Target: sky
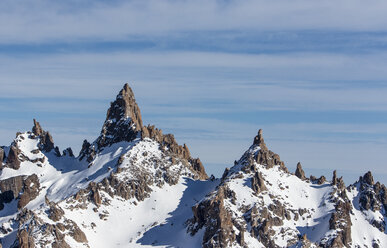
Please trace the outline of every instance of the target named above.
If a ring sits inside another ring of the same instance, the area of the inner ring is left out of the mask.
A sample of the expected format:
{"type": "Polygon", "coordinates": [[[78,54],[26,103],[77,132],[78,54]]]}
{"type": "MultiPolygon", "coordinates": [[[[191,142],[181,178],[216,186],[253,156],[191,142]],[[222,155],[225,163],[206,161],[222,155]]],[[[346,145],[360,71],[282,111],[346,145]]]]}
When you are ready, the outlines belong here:
{"type": "Polygon", "coordinates": [[[387,1],[334,0],[321,1],[303,0],[249,0],[235,1],[231,0],[109,1],[51,1],[3,0],[0,5],[0,145],[10,145],[17,131],[31,130],[33,117],[53,134],[54,141],[62,150],[70,146],[78,153],[84,138],[92,141],[99,135],[109,104],[127,81],[132,87],[141,110],[144,124],[155,124],[166,133],[173,133],[180,144],[188,144],[193,156],[200,157],[208,173],[221,176],[225,168],[231,166],[251,144],[258,130],[262,127],[266,143],[270,149],[279,154],[291,172],[300,160],[307,175],[325,175],[330,178],[334,169],[350,184],[370,169],[376,179],[387,184],[387,14],[387,1]]]}

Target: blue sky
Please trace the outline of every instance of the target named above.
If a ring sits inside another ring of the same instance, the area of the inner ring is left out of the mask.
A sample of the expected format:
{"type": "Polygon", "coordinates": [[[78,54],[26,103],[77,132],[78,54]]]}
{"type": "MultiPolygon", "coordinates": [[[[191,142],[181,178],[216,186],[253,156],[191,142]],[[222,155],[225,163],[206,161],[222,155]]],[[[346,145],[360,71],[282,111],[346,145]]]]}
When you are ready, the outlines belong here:
{"type": "Polygon", "coordinates": [[[84,138],[94,140],[99,134],[108,106],[125,82],[129,82],[134,91],[142,112],[144,123],[149,123],[174,134],[180,143],[187,143],[193,155],[200,157],[209,172],[220,176],[226,166],[231,166],[250,145],[259,128],[263,128],[266,142],[271,149],[279,154],[292,171],[299,160],[308,174],[329,176],[334,168],[350,183],[368,170],[372,170],[378,180],[387,183],[387,17],[387,1],[315,1],[305,0],[285,1],[220,1],[189,0],[181,1],[5,1],[0,3],[0,120],[0,143],[8,146],[17,131],[30,130],[33,118],[37,118],[45,128],[52,132],[57,145],[62,149],[71,146],[78,152],[84,138]]]}

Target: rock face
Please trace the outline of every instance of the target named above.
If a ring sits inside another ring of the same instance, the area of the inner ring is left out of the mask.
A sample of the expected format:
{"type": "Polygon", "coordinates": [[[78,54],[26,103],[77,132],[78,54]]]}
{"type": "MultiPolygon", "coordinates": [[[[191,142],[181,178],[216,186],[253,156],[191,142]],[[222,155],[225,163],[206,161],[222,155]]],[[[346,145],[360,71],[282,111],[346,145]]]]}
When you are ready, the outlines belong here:
{"type": "Polygon", "coordinates": [[[19,155],[20,151],[17,147],[13,145],[13,147],[12,145],[8,154],[5,166],[9,168],[15,169],[16,170],[20,168],[21,161],[18,155],[19,155]]]}
{"type": "MultiPolygon", "coordinates": [[[[258,134],[255,138],[253,144],[240,160],[235,162],[234,168],[226,169],[223,175],[221,183],[215,191],[193,207],[193,213],[194,217],[190,221],[188,227],[189,232],[194,236],[200,229],[205,228],[202,247],[250,247],[245,243],[246,236],[253,237],[260,241],[265,247],[277,247],[271,237],[273,233],[272,228],[283,224],[283,219],[290,216],[279,201],[273,200],[275,203],[265,207],[250,206],[239,203],[237,197],[239,190],[234,189],[236,181],[240,184],[248,185],[255,197],[261,197],[261,194],[268,194],[267,184],[271,184],[270,182],[266,183],[262,174],[258,167],[261,166],[267,169],[273,169],[276,165],[283,174],[287,170],[278,155],[268,149],[262,136],[262,130],[259,130],[258,134]],[[235,213],[233,209],[238,209],[238,213],[235,213]],[[249,179],[244,181],[245,177],[249,179]]],[[[249,191],[244,190],[245,194],[249,194],[249,191]]]]}
{"type": "Polygon", "coordinates": [[[204,167],[199,158],[195,158],[195,159],[191,157],[190,152],[186,144],[182,146],[178,144],[172,134],[168,134],[164,135],[161,130],[156,128],[153,126],[148,125],[148,126],[142,128],[142,139],[149,138],[158,142],[162,145],[163,149],[167,151],[172,157],[179,158],[183,159],[190,163],[193,171],[197,172],[199,176],[199,179],[203,180],[209,178],[205,171],[204,167]]]}
{"type": "Polygon", "coordinates": [[[260,129],[259,128],[257,136],[255,136],[253,143],[253,145],[259,146],[262,150],[267,150],[266,144],[265,144],[263,136],[263,131],[264,130],[260,129]]]}
{"type": "MultiPolygon", "coordinates": [[[[386,195],[385,187],[374,181],[370,172],[361,178],[357,187],[365,187],[357,197],[355,189],[349,194],[342,177],[337,177],[336,170],[333,174],[332,182],[327,182],[324,176],[317,178],[311,176],[310,180],[307,179],[300,163],[298,165],[295,175],[288,172],[284,164],[272,157],[267,160],[256,159],[261,152],[268,154],[268,150],[262,136],[262,131],[259,131],[252,146],[245,153],[240,160],[235,162],[233,167],[225,170],[220,185],[212,192],[193,207],[193,217],[188,223],[188,232],[195,236],[200,230],[204,231],[202,247],[209,247],[350,247],[354,245],[352,228],[355,226],[353,220],[357,221],[358,215],[354,219],[355,206],[361,206],[366,211],[374,209],[380,210],[381,215],[385,213],[382,202],[386,203],[386,195]],[[308,239],[307,234],[316,235],[315,230],[320,224],[328,226],[330,230],[313,237],[314,241],[308,239]],[[309,226],[304,223],[320,219],[322,223],[309,226]],[[311,205],[314,196],[320,199],[311,205]],[[319,211],[325,212],[325,214],[316,216],[319,211]],[[360,204],[355,203],[356,199],[360,199],[360,204]]],[[[374,220],[369,222],[384,233],[385,224],[382,217],[378,222],[374,220]]],[[[371,247],[387,243],[376,237],[371,247]]],[[[366,245],[360,243],[360,247],[366,245]]]]}
{"type": "Polygon", "coordinates": [[[16,176],[18,177],[14,177],[3,180],[0,181],[0,188],[1,192],[0,199],[0,209],[4,209],[4,203],[10,203],[13,199],[17,198],[22,189],[24,184],[23,181],[24,181],[22,176],[16,176]]]}
{"type": "Polygon", "coordinates": [[[2,163],[4,160],[4,154],[5,156],[4,151],[0,146],[0,169],[2,167],[2,163]]]}
{"type": "Polygon", "coordinates": [[[84,140],[79,156],[78,155],[79,160],[83,160],[85,157],[88,163],[89,161],[89,163],[95,158],[96,152],[95,147],[90,144],[87,140],[84,140]]]}
{"type": "Polygon", "coordinates": [[[19,247],[22,248],[33,248],[35,247],[34,240],[28,233],[27,230],[23,229],[24,230],[19,231],[17,236],[18,236],[19,247]]]}
{"type": "Polygon", "coordinates": [[[300,162],[298,162],[297,167],[295,173],[296,176],[301,179],[304,180],[306,179],[305,174],[303,170],[300,162]]]}
{"type": "Polygon", "coordinates": [[[366,213],[370,211],[381,214],[384,218],[379,218],[369,219],[370,224],[378,228],[381,232],[385,232],[386,228],[386,224],[385,219],[387,216],[387,190],[386,186],[378,182],[375,183],[372,175],[369,170],[364,176],[360,177],[357,186],[356,184],[352,187],[357,187],[360,192],[359,196],[359,200],[360,210],[366,213]]]}
{"type": "Polygon", "coordinates": [[[36,174],[32,174],[31,176],[19,176],[13,177],[0,181],[0,189],[2,193],[0,195],[0,209],[4,209],[4,203],[10,203],[14,199],[19,199],[18,204],[18,208],[20,209],[26,206],[29,202],[37,197],[39,192],[40,185],[39,180],[36,174]]]}
{"type": "Polygon", "coordinates": [[[134,95],[131,88],[126,83],[124,87],[117,96],[115,101],[111,103],[109,110],[107,111],[107,115],[106,119],[102,128],[101,134],[96,143],[99,149],[100,148],[122,141],[131,141],[137,137],[143,126],[142,122],[141,113],[139,108],[135,100],[134,95]]]}
{"type": "Polygon", "coordinates": [[[40,137],[39,147],[40,149],[41,150],[45,152],[49,152],[53,150],[53,149],[57,149],[56,154],[60,156],[60,154],[58,154],[58,148],[55,148],[53,139],[51,135],[48,131],[44,131],[41,126],[40,123],[33,119],[34,125],[32,129],[33,134],[40,137]]]}
{"type": "MultiPolygon", "coordinates": [[[[42,219],[33,211],[27,210],[23,210],[18,217],[19,221],[19,228],[17,236],[18,238],[19,247],[48,247],[48,246],[64,248],[71,247],[65,242],[65,237],[68,236],[72,238],[77,242],[87,244],[88,241],[84,233],[75,222],[71,220],[64,217],[58,219],[62,221],[55,224],[47,223],[42,219]],[[39,238],[35,235],[38,234],[39,238]]],[[[53,203],[48,203],[52,206],[53,206],[53,203]]],[[[58,209],[58,205],[54,208],[58,209]]],[[[89,247],[85,245],[84,247],[89,247]]]]}
{"type": "MultiPolygon", "coordinates": [[[[230,191],[224,186],[220,186],[218,190],[214,196],[210,199],[203,201],[199,204],[195,205],[192,209],[194,217],[192,221],[193,225],[191,227],[190,231],[193,236],[197,231],[204,227],[205,227],[205,231],[203,239],[203,247],[207,248],[218,247],[230,247],[237,239],[237,235],[233,228],[231,213],[225,208],[224,203],[224,199],[228,197],[232,197],[232,195],[229,195],[230,191]]],[[[238,242],[243,245],[243,239],[240,238],[244,236],[241,233],[239,236],[238,242]]]]}
{"type": "Polygon", "coordinates": [[[44,132],[40,125],[40,123],[35,120],[37,119],[33,119],[34,124],[32,130],[32,131],[36,136],[40,136],[44,134],[44,132]]]}
{"type": "MultiPolygon", "coordinates": [[[[341,177],[335,185],[337,185],[337,193],[340,197],[335,199],[335,211],[331,215],[329,222],[329,229],[336,231],[335,237],[327,243],[332,247],[349,247],[352,240],[351,235],[351,228],[352,224],[351,219],[352,205],[347,195],[347,192],[341,177]]],[[[334,177],[337,175],[334,173],[334,177]]]]}
{"type": "Polygon", "coordinates": [[[284,164],[284,162],[280,160],[280,156],[277,154],[268,149],[264,141],[262,129],[258,130],[258,134],[254,139],[253,146],[256,146],[261,148],[255,156],[255,159],[257,163],[264,165],[266,165],[267,168],[271,168],[275,165],[280,165],[281,169],[287,171],[287,169],[284,164]]]}
{"type": "Polygon", "coordinates": [[[265,187],[264,181],[262,175],[262,174],[257,171],[256,173],[255,171],[254,177],[252,179],[252,187],[253,191],[257,194],[265,190],[266,190],[266,185],[265,187]]]}
{"type": "Polygon", "coordinates": [[[29,176],[24,180],[23,191],[20,197],[20,199],[18,203],[18,208],[21,209],[27,205],[30,201],[34,199],[38,196],[39,192],[40,185],[39,180],[36,174],[32,174],[34,175],[29,176]]]}

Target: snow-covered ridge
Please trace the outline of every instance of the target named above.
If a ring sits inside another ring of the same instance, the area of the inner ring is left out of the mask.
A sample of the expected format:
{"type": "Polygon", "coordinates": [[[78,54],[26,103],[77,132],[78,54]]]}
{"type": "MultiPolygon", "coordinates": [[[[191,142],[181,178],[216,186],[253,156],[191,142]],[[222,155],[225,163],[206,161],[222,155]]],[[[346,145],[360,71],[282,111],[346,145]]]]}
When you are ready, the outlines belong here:
{"type": "Polygon", "coordinates": [[[32,131],[18,133],[13,143],[0,149],[0,247],[212,247],[387,247],[386,221],[387,205],[387,188],[374,180],[370,172],[359,178],[357,182],[347,187],[334,171],[331,181],[323,177],[306,177],[300,162],[295,173],[290,173],[279,155],[268,149],[263,138],[263,131],[259,130],[250,147],[230,169],[226,169],[221,179],[209,178],[200,160],[191,156],[187,145],[179,145],[172,134],[163,134],[161,130],[149,125],[143,126],[140,111],[129,86],[125,85],[110,106],[100,136],[93,142],[84,141],[80,154],[76,158],[69,147],[62,152],[55,146],[53,137],[35,119],[32,131]]]}
{"type": "MultiPolygon", "coordinates": [[[[140,111],[135,101],[131,88],[126,84],[110,107],[100,136],[92,143],[85,141],[84,146],[79,156],[75,157],[70,147],[61,152],[55,146],[51,134],[44,130],[35,119],[32,131],[18,133],[12,145],[0,149],[1,168],[0,173],[0,244],[4,247],[11,247],[15,246],[28,247],[34,244],[39,247],[45,247],[50,244],[56,247],[88,247],[92,244],[103,245],[97,240],[88,238],[85,234],[91,235],[84,223],[79,223],[78,213],[90,208],[101,221],[100,225],[93,224],[93,229],[103,230],[111,229],[105,221],[109,219],[120,219],[120,214],[113,209],[120,208],[124,211],[130,205],[133,213],[143,205],[148,206],[153,205],[142,203],[158,199],[165,207],[157,207],[165,212],[158,212],[150,216],[149,221],[159,214],[160,224],[177,205],[187,189],[190,185],[200,185],[195,181],[208,178],[200,160],[191,158],[188,147],[178,145],[172,135],[163,135],[161,131],[151,126],[143,127],[140,111]],[[167,195],[172,192],[173,197],[167,195]],[[107,215],[110,210],[112,214],[107,215]]],[[[206,194],[206,189],[211,190],[216,181],[209,181],[200,186],[204,191],[200,192],[190,189],[199,198],[206,194]]],[[[191,211],[190,206],[185,204],[185,216],[189,215],[191,211]]],[[[132,238],[140,238],[136,232],[144,231],[140,225],[132,238]]],[[[191,198],[186,196],[185,202],[193,202],[191,198]]],[[[105,244],[117,241],[107,239],[105,244]]],[[[122,229],[125,233],[128,227],[124,225],[122,229]]],[[[185,220],[179,220],[184,224],[185,220]]]]}
{"type": "Polygon", "coordinates": [[[324,177],[317,179],[313,176],[306,178],[300,163],[295,174],[290,173],[280,160],[278,155],[270,151],[265,144],[260,130],[253,144],[231,168],[225,170],[222,180],[218,187],[193,207],[194,215],[189,223],[188,230],[193,235],[204,231],[203,247],[374,247],[383,247],[387,245],[387,236],[385,232],[386,207],[384,185],[374,184],[367,174],[357,183],[346,188],[342,179],[337,177],[334,171],[332,181],[326,181],[324,177]],[[372,207],[373,199],[380,199],[372,207]],[[365,193],[375,189],[377,193],[365,193]],[[370,229],[366,232],[361,232],[365,227],[370,229]],[[363,185],[363,189],[359,191],[359,184],[363,185]],[[359,206],[359,198],[362,203],[363,207],[359,206]]]}

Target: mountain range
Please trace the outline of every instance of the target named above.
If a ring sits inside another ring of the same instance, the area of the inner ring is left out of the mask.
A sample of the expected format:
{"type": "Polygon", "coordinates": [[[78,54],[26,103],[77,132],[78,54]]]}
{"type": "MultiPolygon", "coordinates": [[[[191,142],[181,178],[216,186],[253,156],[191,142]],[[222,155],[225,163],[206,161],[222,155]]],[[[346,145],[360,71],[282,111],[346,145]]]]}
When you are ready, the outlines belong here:
{"type": "Polygon", "coordinates": [[[55,247],[203,247],[207,248],[228,247],[387,247],[387,187],[374,181],[371,171],[359,177],[358,181],[346,186],[342,178],[334,171],[331,178],[306,176],[299,162],[294,173],[290,172],[278,155],[269,149],[265,143],[262,130],[258,131],[251,145],[242,156],[227,168],[221,178],[209,177],[200,159],[192,157],[187,144],[179,145],[172,134],[165,134],[154,126],[143,124],[140,109],[136,102],[132,89],[126,83],[109,107],[100,135],[92,142],[85,140],[79,155],[75,156],[71,148],[59,149],[49,131],[44,130],[38,121],[34,120],[31,131],[18,132],[12,144],[0,147],[0,247],[55,247]]]}

